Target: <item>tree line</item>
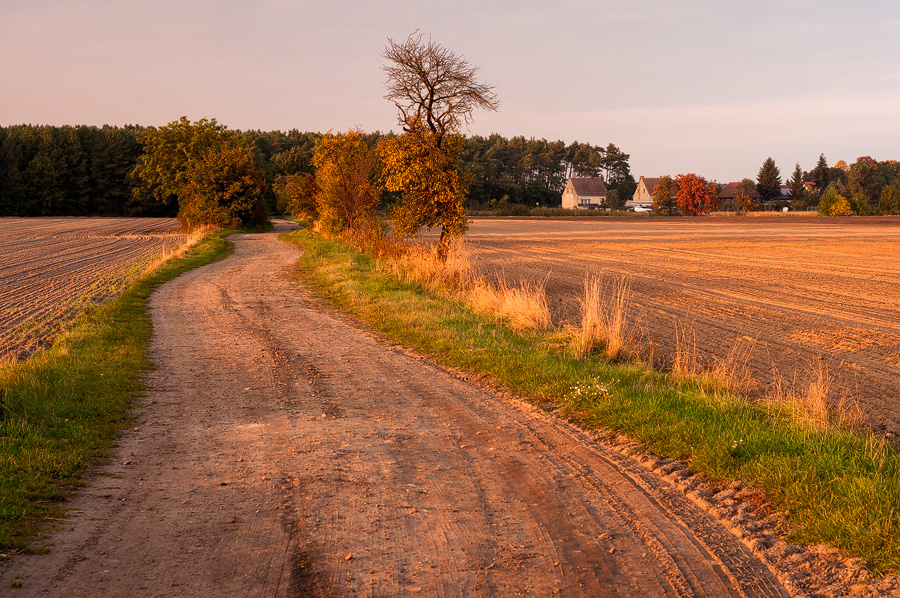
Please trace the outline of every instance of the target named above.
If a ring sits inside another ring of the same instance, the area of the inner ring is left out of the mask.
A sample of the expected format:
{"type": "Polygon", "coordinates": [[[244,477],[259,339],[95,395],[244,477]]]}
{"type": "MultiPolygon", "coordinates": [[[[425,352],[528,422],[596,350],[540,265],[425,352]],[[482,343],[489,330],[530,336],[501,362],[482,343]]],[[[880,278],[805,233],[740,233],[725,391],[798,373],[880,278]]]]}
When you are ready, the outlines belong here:
{"type": "Polygon", "coordinates": [[[840,159],[834,166],[829,166],[825,154],[820,154],[815,166],[807,172],[797,163],[785,183],[789,188],[785,196],[781,191],[782,181],[781,172],[771,157],[767,158],[760,167],[756,180],[744,179],[739,186],[738,205],[747,210],[757,209],[763,204],[789,203],[794,209],[815,208],[824,215],[840,215],[853,214],[864,215],[900,213],[900,162],[893,160],[878,161],[869,156],[859,157],[852,165],[840,159]]]}
{"type": "MultiPolygon", "coordinates": [[[[123,127],[15,125],[0,128],[0,216],[175,216],[179,209],[174,197],[159,198],[135,175],[135,169],[145,152],[143,141],[152,133],[163,128],[128,125],[123,127]]],[[[495,134],[465,137],[457,159],[461,170],[469,177],[468,202],[471,207],[491,206],[504,203],[554,206],[560,204],[562,191],[569,176],[602,176],[608,187],[627,200],[637,188],[628,163],[630,156],[613,144],[601,146],[516,136],[508,138],[495,134]]],[[[286,175],[312,175],[316,171],[312,160],[314,144],[323,134],[314,132],[249,130],[231,132],[248,149],[255,165],[264,176],[263,193],[271,211],[280,212],[278,180],[286,175]]],[[[395,134],[376,132],[363,135],[363,140],[371,149],[395,134]]],[[[382,201],[391,202],[388,194],[382,201]]]]}

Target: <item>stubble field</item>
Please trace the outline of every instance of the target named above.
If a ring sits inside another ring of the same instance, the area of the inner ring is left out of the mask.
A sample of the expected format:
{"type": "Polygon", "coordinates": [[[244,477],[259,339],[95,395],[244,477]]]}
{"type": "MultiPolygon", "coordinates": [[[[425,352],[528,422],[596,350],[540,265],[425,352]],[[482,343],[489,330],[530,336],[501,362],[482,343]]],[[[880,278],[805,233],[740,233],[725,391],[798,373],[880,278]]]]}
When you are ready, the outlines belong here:
{"type": "Polygon", "coordinates": [[[140,218],[1,218],[0,223],[0,360],[22,358],[50,342],[55,334],[87,306],[101,301],[115,293],[125,283],[155,260],[186,242],[188,236],[179,232],[179,222],[174,219],[140,218]]]}
{"type": "Polygon", "coordinates": [[[738,362],[745,363],[754,395],[770,393],[776,380],[800,390],[822,368],[833,378],[830,401],[855,400],[871,426],[893,435],[900,432],[900,218],[812,218],[766,217],[758,218],[541,220],[487,219],[473,221],[467,239],[482,270],[511,280],[545,281],[556,324],[577,323],[584,276],[595,272],[610,280],[624,275],[630,281],[631,297],[628,316],[632,332],[660,363],[672,360],[679,338],[696,339],[696,353],[707,362],[726,358],[737,345],[738,362]]]}

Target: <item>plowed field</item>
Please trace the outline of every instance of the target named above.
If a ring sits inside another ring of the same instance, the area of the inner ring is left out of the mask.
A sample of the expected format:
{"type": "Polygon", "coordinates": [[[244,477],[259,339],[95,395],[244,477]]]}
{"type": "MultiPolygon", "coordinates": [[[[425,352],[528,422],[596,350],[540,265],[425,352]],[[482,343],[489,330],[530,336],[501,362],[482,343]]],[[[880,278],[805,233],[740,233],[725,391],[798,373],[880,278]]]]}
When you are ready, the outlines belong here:
{"type": "Polygon", "coordinates": [[[747,365],[760,394],[779,378],[800,388],[821,359],[834,379],[830,398],[836,402],[844,395],[856,399],[873,427],[900,435],[900,218],[813,218],[767,217],[761,218],[532,220],[474,220],[467,237],[484,270],[503,274],[507,279],[545,280],[556,322],[577,321],[582,282],[587,272],[629,277],[632,291],[629,316],[634,330],[662,361],[670,358],[676,347],[676,327],[693,331],[702,358],[725,357],[737,341],[752,347],[747,365]]]}
{"type": "Polygon", "coordinates": [[[174,219],[133,218],[129,219],[69,218],[1,218],[0,223],[0,359],[20,358],[49,343],[57,332],[86,306],[99,302],[115,293],[118,288],[153,260],[184,243],[187,236],[178,232],[180,224],[174,219]]]}

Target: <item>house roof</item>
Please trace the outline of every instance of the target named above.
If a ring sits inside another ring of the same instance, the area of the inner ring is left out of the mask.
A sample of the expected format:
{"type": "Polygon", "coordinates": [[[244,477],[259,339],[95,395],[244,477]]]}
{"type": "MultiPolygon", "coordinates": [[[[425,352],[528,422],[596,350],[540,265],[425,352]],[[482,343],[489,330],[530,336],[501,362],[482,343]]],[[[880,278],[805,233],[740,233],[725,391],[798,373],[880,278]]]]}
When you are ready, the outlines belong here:
{"type": "Polygon", "coordinates": [[[606,196],[607,190],[601,177],[587,177],[579,178],[573,177],[568,180],[570,180],[577,195],[582,196],[606,196]]]}
{"type": "Polygon", "coordinates": [[[658,184],[662,177],[647,177],[641,176],[640,178],[644,183],[649,194],[652,195],[655,187],[658,184]]]}
{"type": "MultiPolygon", "coordinates": [[[[721,200],[733,200],[736,196],[736,191],[740,182],[728,182],[718,194],[718,198],[721,200]]],[[[751,198],[757,201],[761,199],[761,195],[754,188],[751,193],[751,198]]]]}

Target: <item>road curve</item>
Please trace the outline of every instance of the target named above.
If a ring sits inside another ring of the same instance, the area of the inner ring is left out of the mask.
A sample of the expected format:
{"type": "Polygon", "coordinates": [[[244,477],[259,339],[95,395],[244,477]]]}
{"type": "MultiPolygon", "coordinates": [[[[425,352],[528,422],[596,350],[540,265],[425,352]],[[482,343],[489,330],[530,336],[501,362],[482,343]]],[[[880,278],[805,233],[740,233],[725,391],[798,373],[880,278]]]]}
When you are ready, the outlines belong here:
{"type": "Polygon", "coordinates": [[[289,225],[280,222],[272,234],[232,236],[236,252],[224,261],[189,272],[159,289],[151,299],[155,331],[151,354],[158,368],[147,377],[150,390],[137,411],[137,426],[122,438],[115,459],[72,501],[73,515],[61,528],[49,554],[19,557],[1,574],[3,587],[21,580],[16,596],[421,596],[788,597],[771,572],[729,531],[651,471],[546,415],[478,388],[431,364],[378,341],[371,333],[313,301],[290,273],[300,251],[275,239],[289,225]]]}

